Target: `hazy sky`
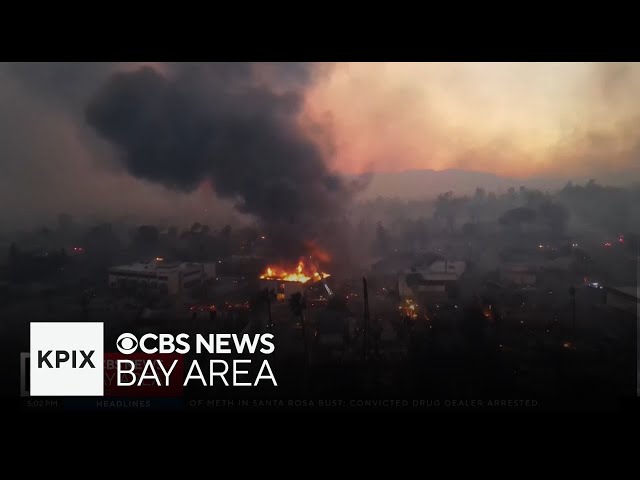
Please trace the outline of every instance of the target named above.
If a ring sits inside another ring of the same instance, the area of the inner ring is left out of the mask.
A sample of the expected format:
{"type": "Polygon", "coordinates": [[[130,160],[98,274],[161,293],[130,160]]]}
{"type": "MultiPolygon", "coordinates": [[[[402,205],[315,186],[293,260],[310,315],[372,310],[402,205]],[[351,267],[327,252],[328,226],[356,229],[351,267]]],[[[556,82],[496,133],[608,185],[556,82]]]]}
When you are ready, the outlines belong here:
{"type": "Polygon", "coordinates": [[[640,68],[638,64],[528,63],[445,63],[431,64],[397,63],[391,64],[351,63],[338,65],[309,92],[309,112],[329,126],[334,134],[336,167],[346,171],[426,169],[464,168],[508,175],[522,176],[554,174],[567,175],[579,170],[584,175],[596,175],[606,168],[639,168],[638,148],[640,128],[640,68]]]}
{"type": "MultiPolygon", "coordinates": [[[[306,133],[322,146],[326,163],[337,172],[348,173],[458,168],[518,177],[544,176],[565,178],[591,176],[598,178],[606,172],[622,172],[631,180],[640,180],[640,64],[530,63],[471,64],[350,63],[320,65],[302,87],[305,101],[299,120],[306,133]]],[[[117,159],[122,153],[87,126],[85,110],[89,101],[115,71],[136,71],[142,64],[0,64],[0,222],[19,223],[64,211],[80,214],[152,215],[156,218],[194,218],[203,213],[229,218],[231,201],[219,202],[206,186],[191,194],[169,191],[165,187],[132,177],[117,159]]],[[[259,79],[285,91],[291,79],[274,78],[270,68],[260,68],[259,79]]],[[[146,64],[170,78],[176,65],[146,64]]]]}

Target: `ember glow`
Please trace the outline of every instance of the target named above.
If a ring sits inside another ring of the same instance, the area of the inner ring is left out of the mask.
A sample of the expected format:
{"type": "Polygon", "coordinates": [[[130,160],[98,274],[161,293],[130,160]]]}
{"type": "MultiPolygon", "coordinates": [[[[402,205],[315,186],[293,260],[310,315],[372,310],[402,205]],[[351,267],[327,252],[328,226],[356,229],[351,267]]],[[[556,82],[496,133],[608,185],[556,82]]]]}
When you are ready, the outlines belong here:
{"type": "Polygon", "coordinates": [[[304,243],[307,249],[311,258],[321,262],[331,262],[331,255],[314,241],[308,241],[304,243]]]}
{"type": "MultiPolygon", "coordinates": [[[[286,268],[274,266],[268,266],[264,273],[260,277],[260,279],[277,280],[305,283],[310,280],[317,281],[321,279],[319,273],[306,266],[303,260],[300,260],[295,268],[288,269],[286,268]]],[[[330,276],[329,274],[323,272],[322,275],[324,279],[330,276]]]]}
{"type": "Polygon", "coordinates": [[[413,320],[418,319],[418,307],[416,303],[412,300],[406,299],[398,308],[403,316],[407,317],[413,320]]]}

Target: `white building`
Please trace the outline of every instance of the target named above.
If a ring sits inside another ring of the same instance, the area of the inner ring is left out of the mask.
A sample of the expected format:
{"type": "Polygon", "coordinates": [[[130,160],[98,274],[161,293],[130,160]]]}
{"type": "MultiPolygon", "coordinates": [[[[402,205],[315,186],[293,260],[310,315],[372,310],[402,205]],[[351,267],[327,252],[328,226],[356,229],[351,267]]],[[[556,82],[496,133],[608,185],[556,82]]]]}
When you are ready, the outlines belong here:
{"type": "Polygon", "coordinates": [[[398,290],[401,298],[415,298],[420,294],[428,294],[429,296],[442,297],[446,296],[447,288],[455,284],[461,276],[466,271],[466,263],[463,261],[455,261],[439,260],[434,262],[426,269],[412,269],[399,275],[398,280],[398,290]]]}
{"type": "Polygon", "coordinates": [[[208,279],[215,278],[215,263],[188,263],[164,262],[161,258],[151,262],[143,262],[109,268],[109,286],[113,288],[136,288],[156,290],[160,293],[171,295],[179,294],[184,291],[200,285],[208,279]]]}
{"type": "Polygon", "coordinates": [[[439,260],[434,262],[430,265],[428,270],[429,274],[442,274],[442,273],[455,275],[456,279],[464,273],[466,269],[466,261],[455,261],[439,260]]]}

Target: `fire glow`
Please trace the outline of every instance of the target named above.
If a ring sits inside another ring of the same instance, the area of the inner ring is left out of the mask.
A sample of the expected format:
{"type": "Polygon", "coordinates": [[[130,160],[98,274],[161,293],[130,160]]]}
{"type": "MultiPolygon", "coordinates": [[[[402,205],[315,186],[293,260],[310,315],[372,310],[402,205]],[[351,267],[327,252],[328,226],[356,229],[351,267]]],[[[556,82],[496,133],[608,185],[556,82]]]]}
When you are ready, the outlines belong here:
{"type": "MultiPolygon", "coordinates": [[[[289,269],[273,266],[268,266],[265,271],[260,277],[260,279],[274,280],[278,280],[292,282],[306,283],[310,280],[317,281],[322,280],[319,272],[310,270],[306,267],[304,262],[300,260],[294,269],[289,269]]],[[[330,276],[329,274],[323,272],[322,277],[326,278],[330,276]]]]}

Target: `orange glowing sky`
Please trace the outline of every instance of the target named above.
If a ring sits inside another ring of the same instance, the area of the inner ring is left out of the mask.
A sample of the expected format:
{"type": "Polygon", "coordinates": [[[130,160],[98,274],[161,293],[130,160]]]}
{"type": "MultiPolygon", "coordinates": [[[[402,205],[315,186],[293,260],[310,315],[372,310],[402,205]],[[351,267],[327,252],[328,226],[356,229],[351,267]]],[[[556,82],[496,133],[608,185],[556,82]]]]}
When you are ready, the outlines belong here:
{"type": "Polygon", "coordinates": [[[383,171],[459,168],[520,177],[536,175],[565,175],[579,170],[585,174],[596,174],[606,168],[620,169],[637,168],[640,109],[640,64],[530,63],[350,63],[333,65],[317,82],[307,96],[306,116],[330,131],[333,137],[332,166],[342,172],[358,173],[366,170],[383,171]]]}
{"type": "MultiPolygon", "coordinates": [[[[503,184],[473,175],[454,175],[441,184],[442,176],[400,175],[373,175],[364,195],[420,197],[448,190],[471,191],[478,186],[496,189],[527,184],[530,179],[535,188],[553,188],[569,180],[586,181],[591,178],[605,184],[624,184],[640,180],[640,63],[340,63],[320,65],[311,85],[291,83],[303,92],[306,103],[300,119],[307,131],[325,150],[330,167],[341,173],[396,172],[417,169],[454,169],[479,171],[508,177],[503,184]],[[423,178],[434,178],[426,187],[423,178]]],[[[239,217],[231,199],[218,199],[207,181],[195,193],[178,192],[130,175],[115,159],[121,152],[89,130],[83,111],[87,101],[114,71],[133,71],[145,64],[170,77],[176,64],[148,63],[112,64],[0,63],[0,205],[0,227],[23,225],[49,220],[62,211],[90,215],[94,218],[137,216],[142,221],[232,223],[239,217]]],[[[290,88],[268,68],[261,65],[258,76],[272,88],[290,88]]]]}

